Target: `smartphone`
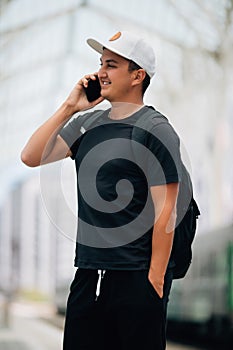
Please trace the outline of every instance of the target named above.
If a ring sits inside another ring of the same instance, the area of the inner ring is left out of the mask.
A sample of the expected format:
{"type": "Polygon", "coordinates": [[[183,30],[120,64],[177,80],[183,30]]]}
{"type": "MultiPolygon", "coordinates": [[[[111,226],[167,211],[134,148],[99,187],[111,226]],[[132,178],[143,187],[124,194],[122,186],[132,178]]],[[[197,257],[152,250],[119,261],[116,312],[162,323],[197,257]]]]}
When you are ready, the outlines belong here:
{"type": "Polygon", "coordinates": [[[97,76],[96,75],[96,80],[92,80],[90,79],[88,83],[88,87],[83,89],[85,89],[85,91],[86,95],[89,102],[91,102],[95,100],[101,96],[100,92],[101,90],[101,88],[99,80],[97,76]]]}

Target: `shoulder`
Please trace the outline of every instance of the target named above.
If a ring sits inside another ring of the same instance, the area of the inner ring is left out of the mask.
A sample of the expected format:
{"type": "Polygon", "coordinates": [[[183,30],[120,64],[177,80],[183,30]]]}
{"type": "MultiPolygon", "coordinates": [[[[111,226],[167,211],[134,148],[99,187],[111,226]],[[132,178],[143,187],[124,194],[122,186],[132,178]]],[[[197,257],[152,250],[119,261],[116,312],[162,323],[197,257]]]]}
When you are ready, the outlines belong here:
{"type": "Polygon", "coordinates": [[[137,127],[143,130],[147,135],[147,137],[155,136],[157,138],[164,140],[172,139],[175,140],[179,140],[179,137],[176,131],[169,121],[169,119],[163,114],[151,106],[145,106],[142,116],[137,120],[136,127],[137,127]]]}
{"type": "Polygon", "coordinates": [[[157,110],[152,106],[145,106],[144,113],[145,117],[144,117],[147,122],[151,124],[151,126],[158,125],[162,123],[167,124],[169,124],[169,121],[167,117],[159,111],[157,110]]]}
{"type": "Polygon", "coordinates": [[[85,126],[87,122],[91,125],[97,116],[101,115],[104,112],[100,110],[93,111],[76,115],[75,114],[66,125],[61,129],[59,133],[60,135],[67,143],[68,140],[70,145],[71,144],[78,138],[82,135],[82,129],[83,125],[87,130],[89,128],[85,126]]]}
{"type": "Polygon", "coordinates": [[[74,115],[71,121],[69,122],[72,123],[81,123],[90,118],[93,118],[104,113],[104,110],[93,110],[95,111],[81,113],[77,115],[74,115]]]}

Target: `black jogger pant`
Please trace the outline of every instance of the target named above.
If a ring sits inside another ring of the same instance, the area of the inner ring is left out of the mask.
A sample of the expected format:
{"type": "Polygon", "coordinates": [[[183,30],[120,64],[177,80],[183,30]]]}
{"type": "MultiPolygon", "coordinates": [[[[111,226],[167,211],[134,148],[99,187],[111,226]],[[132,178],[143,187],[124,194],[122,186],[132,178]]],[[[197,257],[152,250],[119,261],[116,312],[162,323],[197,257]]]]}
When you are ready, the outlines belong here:
{"type": "Polygon", "coordinates": [[[172,281],[172,270],[169,268],[165,278],[164,297],[160,298],[148,280],[148,271],[144,270],[140,271],[119,271],[107,270],[101,280],[100,293],[96,298],[96,288],[99,276],[97,270],[82,269],[78,269],[71,285],[67,306],[63,350],[164,350],[166,346],[166,313],[168,298],[172,281]]]}

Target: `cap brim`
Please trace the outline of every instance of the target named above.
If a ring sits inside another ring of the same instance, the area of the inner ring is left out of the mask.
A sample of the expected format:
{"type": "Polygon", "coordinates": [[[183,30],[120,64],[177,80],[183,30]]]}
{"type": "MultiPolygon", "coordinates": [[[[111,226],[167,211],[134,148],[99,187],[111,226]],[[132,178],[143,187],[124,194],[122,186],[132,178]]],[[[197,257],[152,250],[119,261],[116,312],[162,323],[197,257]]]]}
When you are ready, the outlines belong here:
{"type": "Polygon", "coordinates": [[[101,43],[94,39],[90,38],[88,39],[87,40],[87,44],[96,51],[101,54],[103,53],[104,44],[101,43]]]}

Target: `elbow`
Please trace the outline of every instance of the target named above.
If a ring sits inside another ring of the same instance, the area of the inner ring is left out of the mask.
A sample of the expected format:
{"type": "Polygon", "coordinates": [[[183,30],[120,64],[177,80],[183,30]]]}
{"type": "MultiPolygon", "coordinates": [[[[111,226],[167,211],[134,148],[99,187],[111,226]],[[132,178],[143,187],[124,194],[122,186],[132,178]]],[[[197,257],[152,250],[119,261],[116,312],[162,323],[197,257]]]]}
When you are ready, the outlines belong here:
{"type": "Polygon", "coordinates": [[[21,161],[26,165],[30,167],[36,167],[40,165],[41,164],[34,160],[33,158],[29,153],[24,150],[21,153],[21,161]]]}

